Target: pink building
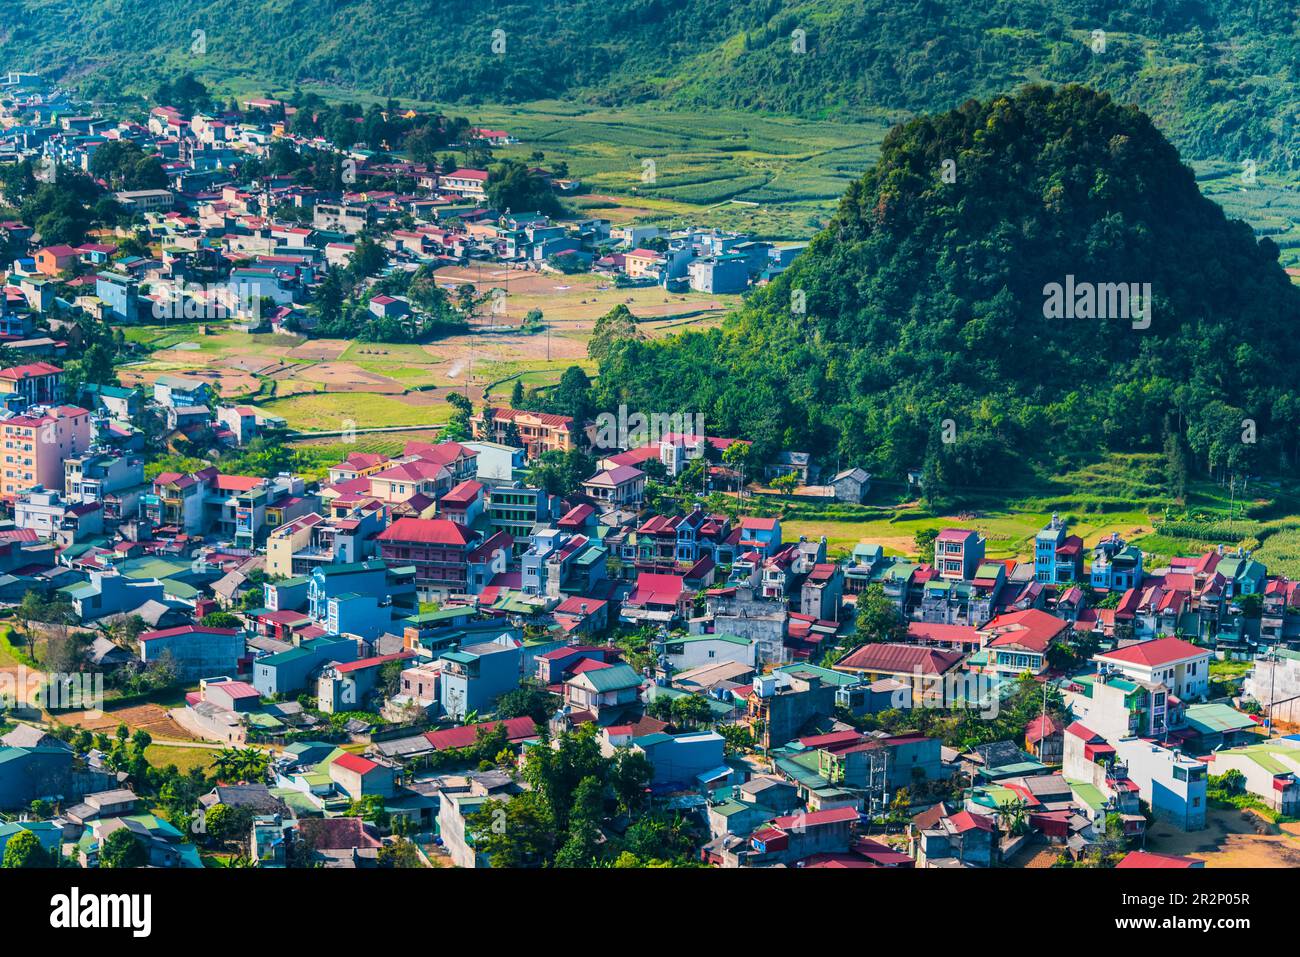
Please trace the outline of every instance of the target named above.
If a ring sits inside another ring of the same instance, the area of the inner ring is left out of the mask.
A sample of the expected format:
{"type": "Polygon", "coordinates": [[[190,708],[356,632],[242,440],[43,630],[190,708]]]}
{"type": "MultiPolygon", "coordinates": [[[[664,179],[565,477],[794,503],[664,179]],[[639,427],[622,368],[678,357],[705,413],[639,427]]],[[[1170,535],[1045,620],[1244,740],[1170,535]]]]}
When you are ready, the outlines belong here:
{"type": "Polygon", "coordinates": [[[64,485],[64,459],[85,453],[91,442],[90,418],[88,410],[73,406],[58,406],[43,412],[18,416],[0,420],[0,440],[3,444],[3,475],[0,484],[0,493],[5,500],[11,502],[20,495],[38,485],[58,489],[64,485]]]}

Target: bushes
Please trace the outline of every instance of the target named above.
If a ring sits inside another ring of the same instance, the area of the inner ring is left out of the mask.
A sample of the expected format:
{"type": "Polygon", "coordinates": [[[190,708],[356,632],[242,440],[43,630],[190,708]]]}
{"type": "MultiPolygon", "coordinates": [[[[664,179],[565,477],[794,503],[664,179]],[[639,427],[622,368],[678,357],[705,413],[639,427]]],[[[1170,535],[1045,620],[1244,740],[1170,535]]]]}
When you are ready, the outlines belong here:
{"type": "Polygon", "coordinates": [[[1249,537],[1259,537],[1264,530],[1263,526],[1257,522],[1225,520],[1221,521],[1207,520],[1181,520],[1160,522],[1155,524],[1155,531],[1159,534],[1171,537],[1201,540],[1214,540],[1228,542],[1237,542],[1249,537]]]}

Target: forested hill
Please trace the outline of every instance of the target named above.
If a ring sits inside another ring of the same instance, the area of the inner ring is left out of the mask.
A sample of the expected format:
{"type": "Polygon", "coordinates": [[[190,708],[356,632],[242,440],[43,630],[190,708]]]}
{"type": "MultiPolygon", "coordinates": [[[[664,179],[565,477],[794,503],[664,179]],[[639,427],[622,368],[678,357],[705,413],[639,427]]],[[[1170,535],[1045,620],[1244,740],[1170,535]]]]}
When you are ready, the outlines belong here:
{"type": "Polygon", "coordinates": [[[655,342],[623,341],[600,364],[601,405],[704,413],[708,434],[752,436],[763,450],[804,449],[893,476],[924,461],[932,480],[952,486],[1014,481],[1030,461],[1109,450],[1161,450],[1202,470],[1269,470],[1295,462],[1300,423],[1300,294],[1276,262],[1277,248],[1200,195],[1191,172],[1144,114],[1083,87],[1035,87],[910,122],[890,132],[877,165],[849,189],[834,219],[787,272],[759,292],[720,329],[655,342]],[[1077,283],[1151,283],[1150,326],[1130,318],[1046,318],[1045,286],[1077,283]]]}
{"type": "Polygon", "coordinates": [[[207,81],[235,79],[243,90],[319,84],[386,96],[413,97],[437,102],[512,101],[564,96],[604,103],[654,102],[848,117],[886,110],[922,111],[953,108],[970,96],[989,96],[1029,81],[1082,82],[1142,106],[1189,156],[1300,167],[1297,129],[1300,46],[1295,5],[1261,0],[755,0],[463,0],[442,4],[407,0],[9,0],[0,30],[0,65],[60,71],[103,93],[152,91],[167,76],[191,69],[207,81]],[[1104,30],[1104,50],[1093,38],[1104,30]]]}

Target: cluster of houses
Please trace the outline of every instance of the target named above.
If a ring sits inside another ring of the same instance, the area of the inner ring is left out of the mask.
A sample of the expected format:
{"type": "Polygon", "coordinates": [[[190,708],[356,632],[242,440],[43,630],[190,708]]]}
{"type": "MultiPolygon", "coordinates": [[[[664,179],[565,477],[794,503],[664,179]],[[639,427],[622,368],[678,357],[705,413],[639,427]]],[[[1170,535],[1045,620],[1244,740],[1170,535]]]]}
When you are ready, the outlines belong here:
{"type": "MultiPolygon", "coordinates": [[[[648,461],[674,476],[703,456],[711,489],[739,488],[744,476],[709,455],[744,439],[669,434],[641,447],[600,449],[595,472],[557,495],[530,482],[529,464],[544,454],[594,446],[589,423],[511,408],[481,409],[465,442],[407,442],[400,453],[351,453],[316,483],[294,474],[232,475],[215,466],[146,476],[145,412],[183,435],[206,428],[236,446],[283,423],[218,399],[204,380],[163,375],[149,393],[90,383],[66,396],[60,361],[77,343],[33,334],[37,316],[79,308],[127,324],[212,268],[256,293],[231,305],[237,318],[251,301],[275,303],[249,327],[296,321],[323,269],[346,261],[358,232],[409,218],[418,225],[383,231],[393,262],[410,266],[485,257],[542,267],[566,255],[634,281],[733,293],[784,268],[791,252],[730,234],[551,220],[484,208],[486,171],[394,162],[353,150],[358,191],[334,197],[274,176],[256,190],[238,184],[232,171],[282,141],[303,152],[334,147],[292,135],[261,100],[240,112],[190,116],[160,106],[143,126],[78,115],[63,99],[17,91],[1,99],[0,160],[38,154],[85,169],[102,144],[125,137],[162,158],[169,187],[116,197],[141,215],[164,252],[159,260],[118,255],[114,246],[36,247],[13,262],[0,304],[0,338],[30,361],[1,370],[0,606],[14,608],[30,594],[69,606],[87,640],[82,667],[112,676],[165,672],[184,694],[167,715],[195,739],[275,750],[263,779],[220,785],[200,803],[252,810],[249,857],[264,867],[284,866],[303,845],[326,866],[373,867],[394,833],[355,816],[355,803],[373,798],[410,833],[429,836],[459,867],[491,866],[474,839],[473,811],[528,789],[511,769],[461,759],[486,735],[522,757],[569,732],[593,733],[607,755],[629,748],[651,764],[650,799],[687,817],[698,832],[698,860],[720,867],[991,867],[1128,845],[1124,866],[1189,865],[1141,848],[1153,821],[1191,832],[1208,826],[1210,777],[1238,771],[1249,798],[1282,815],[1300,810],[1300,735],[1277,735],[1278,724],[1300,722],[1300,588],[1243,551],[1220,548],[1148,569],[1142,550],[1112,534],[1089,547],[1054,514],[1025,561],[991,559],[977,530],[943,528],[925,562],[905,559],[866,542],[837,557],[824,538],[786,537],[779,517],[713,511],[700,501],[656,511],[645,506],[648,461]],[[1042,712],[1010,738],[960,751],[894,721],[888,733],[861,719],[934,707],[990,715],[1028,680],[1043,688],[1042,712]],[[892,602],[900,626],[887,642],[856,634],[855,605],[866,593],[892,602]],[[503,697],[522,689],[545,695],[545,721],[502,712],[503,697]],[[1212,660],[1253,661],[1241,689],[1215,691],[1212,660]],[[364,188],[367,180],[414,182],[410,195],[364,188]],[[274,216],[285,205],[302,211],[291,223],[274,216]]],[[[92,749],[82,754],[44,729],[30,701],[10,701],[0,751],[0,847],[22,829],[91,867],[108,835],[127,827],[155,866],[200,866],[196,849],[92,749]]],[[[760,466],[769,478],[790,474],[839,501],[863,502],[872,477],[856,467],[821,476],[810,455],[789,451],[760,466]]],[[[376,296],[375,315],[401,315],[408,302],[376,296]]],[[[31,240],[27,225],[1,223],[9,239],[31,240]]]]}
{"type": "MultiPolygon", "coordinates": [[[[1188,831],[1207,826],[1209,776],[1240,770],[1247,794],[1282,814],[1300,805],[1300,736],[1279,736],[1245,705],[1253,701],[1288,722],[1300,681],[1300,593],[1247,554],[1220,549],[1149,570],[1140,551],[1112,535],[1089,549],[1054,515],[1026,561],[989,559],[979,533],[955,527],[938,532],[933,560],[914,563],[865,543],[838,559],[821,539],[786,540],[779,518],[715,513],[700,504],[665,513],[642,507],[640,463],[653,454],[676,469],[705,448],[671,441],[610,454],[579,487],[559,496],[528,484],[529,459],[583,442],[581,429],[563,417],[491,409],[466,442],[408,442],[400,454],[352,453],[316,484],[293,475],[233,476],[213,467],[118,488],[76,446],[62,451],[64,493],[33,487],[15,497],[13,528],[0,530],[0,601],[16,605],[29,591],[68,602],[95,639],[87,665],[101,671],[170,668],[186,696],[168,715],[197,739],[278,749],[267,779],[238,786],[258,811],[251,843],[275,867],[305,826],[331,835],[315,848],[334,866],[372,866],[389,835],[350,815],[356,801],[373,795],[463,866],[486,866],[468,817],[487,800],[506,800],[527,788],[509,769],[447,771],[446,757],[495,732],[522,755],[544,739],[533,718],[499,714],[501,697],[526,686],[546,694],[548,739],[589,726],[607,753],[630,747],[652,762],[651,797],[692,816],[700,831],[700,860],[719,866],[1014,866],[1042,853],[1082,857],[1115,841],[1116,822],[1135,849],[1154,820],[1188,831]],[[929,734],[858,730],[861,717],[931,707],[992,712],[1024,675],[1059,693],[1064,710],[1047,709],[1013,738],[959,753],[929,734]],[[901,625],[897,641],[854,639],[854,604],[869,588],[894,602],[901,625]],[[1267,650],[1238,696],[1211,701],[1210,661],[1253,657],[1267,650]],[[87,490],[115,502],[88,524],[77,510],[52,520],[47,511],[87,490]],[[912,804],[904,834],[869,836],[901,792],[912,804]],[[110,625],[139,617],[146,629],[124,641],[110,625]],[[747,732],[750,752],[727,747],[729,725],[747,732]],[[1082,661],[1068,654],[1086,641],[1097,651],[1082,661]],[[646,652],[631,654],[626,636],[640,635],[646,652]],[[1261,595],[1261,615],[1248,615],[1249,595],[1261,595]]],[[[71,803],[108,802],[107,827],[142,816],[118,813],[124,781],[86,778],[95,761],[27,733],[0,750],[0,812],[50,798],[59,809],[49,840],[75,843],[91,867],[105,827],[66,818],[71,803]]],[[[134,824],[156,861],[184,867],[195,862],[164,822],[134,824]]]]}
{"type": "MultiPolygon", "coordinates": [[[[81,245],[42,244],[31,223],[0,222],[1,238],[24,250],[9,266],[0,316],[0,334],[36,353],[58,347],[34,333],[39,316],[78,310],[121,324],[154,317],[235,320],[247,331],[309,330],[313,317],[303,308],[328,268],[348,264],[362,232],[382,241],[393,269],[406,270],[489,261],[529,270],[595,271],[627,285],[660,285],[670,290],[736,294],[783,271],[802,247],[767,243],[735,232],[638,226],[616,227],[601,217],[554,218],[540,212],[490,208],[487,170],[414,162],[292,133],[287,123],[296,108],[273,100],[251,98],[239,109],[187,115],[168,105],[153,108],[144,123],[107,119],[31,78],[31,89],[13,88],[0,97],[0,164],[25,159],[89,172],[96,150],[114,141],[132,143],[160,162],[167,183],[152,189],[117,191],[112,196],[142,227],[159,255],[123,252],[124,229],[81,245]],[[307,159],[344,163],[344,192],[332,192],[301,184],[287,174],[252,179],[243,173],[284,145],[307,159]]],[[[379,317],[403,317],[419,309],[404,296],[376,296],[369,307],[379,317]]],[[[536,167],[530,171],[561,195],[579,189],[581,184],[536,167]]],[[[474,141],[499,146],[517,142],[506,131],[473,129],[474,141]]]]}

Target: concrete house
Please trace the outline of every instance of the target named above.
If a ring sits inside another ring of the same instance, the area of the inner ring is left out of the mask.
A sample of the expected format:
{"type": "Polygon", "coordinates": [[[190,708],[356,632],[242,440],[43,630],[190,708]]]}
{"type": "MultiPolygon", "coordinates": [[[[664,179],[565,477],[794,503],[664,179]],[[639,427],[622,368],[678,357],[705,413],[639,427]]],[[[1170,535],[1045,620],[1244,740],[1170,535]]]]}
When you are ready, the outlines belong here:
{"type": "Polygon", "coordinates": [[[520,682],[522,653],[520,643],[505,634],[498,639],[467,645],[456,650],[445,652],[439,657],[441,668],[439,687],[440,702],[444,713],[454,719],[462,719],[470,712],[484,713],[492,710],[495,700],[501,695],[516,688],[520,682]]]}

